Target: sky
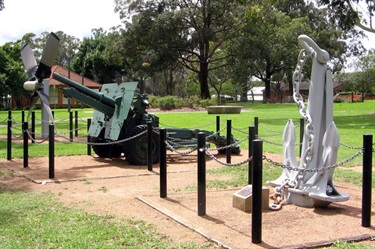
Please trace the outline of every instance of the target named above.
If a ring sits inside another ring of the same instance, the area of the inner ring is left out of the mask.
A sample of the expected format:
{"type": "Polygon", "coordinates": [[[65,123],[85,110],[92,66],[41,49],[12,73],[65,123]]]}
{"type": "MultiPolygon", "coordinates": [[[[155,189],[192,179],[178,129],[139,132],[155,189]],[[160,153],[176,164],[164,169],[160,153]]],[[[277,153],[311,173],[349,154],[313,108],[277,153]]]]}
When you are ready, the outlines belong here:
{"type": "Polygon", "coordinates": [[[0,46],[7,42],[13,42],[21,38],[25,33],[35,33],[38,37],[43,31],[52,32],[62,31],[67,34],[73,36],[82,40],[85,37],[90,37],[92,28],[102,28],[108,30],[114,26],[120,25],[121,23],[118,13],[114,13],[114,0],[101,0],[97,1],[89,0],[66,0],[62,1],[50,0],[4,0],[5,8],[0,13],[0,46]]]}
{"type": "MultiPolygon", "coordinates": [[[[25,33],[35,33],[38,37],[43,31],[52,32],[62,31],[67,34],[78,38],[81,40],[85,37],[90,37],[92,28],[102,28],[108,30],[114,26],[120,25],[121,23],[118,13],[114,13],[114,0],[101,0],[97,1],[89,0],[66,0],[62,1],[50,0],[5,0],[5,8],[0,13],[0,46],[7,42],[13,42],[21,38],[25,33]]],[[[375,48],[375,34],[366,33],[369,38],[362,41],[366,48],[375,48]]]]}

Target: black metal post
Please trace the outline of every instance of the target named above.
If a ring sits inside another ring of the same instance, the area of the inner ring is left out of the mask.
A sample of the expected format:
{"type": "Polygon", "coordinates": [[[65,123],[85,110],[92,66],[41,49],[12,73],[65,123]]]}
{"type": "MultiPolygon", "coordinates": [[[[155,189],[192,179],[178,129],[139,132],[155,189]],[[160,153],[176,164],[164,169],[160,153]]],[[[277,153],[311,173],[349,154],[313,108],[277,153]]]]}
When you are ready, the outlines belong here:
{"type": "Polygon", "coordinates": [[[259,120],[258,117],[254,117],[254,121],[255,131],[255,135],[257,139],[258,137],[258,130],[259,132],[258,128],[259,124],[259,120]]]}
{"type": "MultiPolygon", "coordinates": [[[[87,155],[91,155],[91,148],[90,141],[91,143],[90,137],[91,136],[87,135],[87,155]]],[[[90,117],[87,121],[87,131],[88,133],[91,124],[91,120],[90,117]]]]}
{"type": "Polygon", "coordinates": [[[25,121],[25,113],[23,109],[21,112],[21,120],[23,124],[25,121]]]}
{"type": "Polygon", "coordinates": [[[304,118],[300,118],[300,138],[299,153],[300,158],[302,155],[302,146],[304,135],[304,118]]]}
{"type": "Polygon", "coordinates": [[[51,179],[55,177],[55,163],[54,159],[55,153],[55,146],[54,141],[55,143],[54,128],[55,128],[54,124],[50,124],[49,127],[49,178],[51,178],[51,179]]]}
{"type": "Polygon", "coordinates": [[[160,129],[160,197],[162,198],[166,198],[167,196],[167,173],[166,154],[166,143],[165,145],[166,137],[166,129],[160,129]]]}
{"type": "Polygon", "coordinates": [[[220,135],[220,131],[219,133],[220,129],[220,116],[216,116],[216,131],[218,136],[220,135]]]}
{"type": "Polygon", "coordinates": [[[28,122],[24,122],[22,126],[23,132],[23,167],[26,168],[28,167],[28,135],[28,122]]]}
{"type": "MultiPolygon", "coordinates": [[[[255,130],[255,126],[249,126],[249,138],[248,145],[249,149],[248,150],[248,158],[250,158],[254,155],[252,153],[253,147],[253,140],[255,140],[255,135],[256,137],[255,130]]],[[[253,162],[253,158],[252,160],[248,162],[248,184],[252,184],[252,174],[253,162]]]]}
{"type": "Polygon", "coordinates": [[[75,137],[78,137],[78,111],[75,111],[75,137]]]}
{"type": "MultiPolygon", "coordinates": [[[[231,120],[227,120],[227,138],[226,136],[227,141],[225,142],[227,142],[227,146],[231,144],[232,140],[231,137],[232,139],[232,133],[231,129],[232,125],[231,124],[231,120]]],[[[231,147],[227,147],[226,152],[226,163],[230,164],[231,162],[231,147]]]]}
{"type": "Polygon", "coordinates": [[[11,145],[12,139],[12,120],[11,111],[9,111],[8,114],[7,131],[7,160],[11,160],[12,158],[12,147],[11,149],[12,143],[11,145]]]}
{"type": "Polygon", "coordinates": [[[206,215],[206,163],[205,154],[206,156],[205,149],[206,142],[205,133],[203,132],[199,132],[198,137],[198,171],[197,176],[198,174],[198,216],[202,216],[206,215]]]}
{"type": "Polygon", "coordinates": [[[152,133],[153,131],[152,122],[148,122],[147,125],[147,139],[148,143],[147,150],[147,157],[148,171],[152,171],[153,169],[153,148],[152,133]]]}
{"type": "Polygon", "coordinates": [[[35,136],[36,138],[35,133],[35,113],[36,112],[32,111],[31,116],[31,131],[32,143],[35,143],[35,136]]]}
{"type": "Polygon", "coordinates": [[[373,135],[369,134],[365,134],[363,137],[363,171],[362,204],[362,227],[371,227],[371,205],[372,183],[372,151],[373,135]]]}
{"type": "Polygon", "coordinates": [[[69,130],[70,138],[70,142],[73,142],[73,112],[69,112],[69,126],[70,132],[69,130]]]}
{"type": "Polygon", "coordinates": [[[252,189],[253,193],[252,198],[252,229],[251,227],[252,235],[252,243],[261,243],[262,239],[262,181],[262,157],[263,153],[262,148],[262,141],[258,139],[253,141],[253,178],[252,183],[253,181],[252,189]]]}

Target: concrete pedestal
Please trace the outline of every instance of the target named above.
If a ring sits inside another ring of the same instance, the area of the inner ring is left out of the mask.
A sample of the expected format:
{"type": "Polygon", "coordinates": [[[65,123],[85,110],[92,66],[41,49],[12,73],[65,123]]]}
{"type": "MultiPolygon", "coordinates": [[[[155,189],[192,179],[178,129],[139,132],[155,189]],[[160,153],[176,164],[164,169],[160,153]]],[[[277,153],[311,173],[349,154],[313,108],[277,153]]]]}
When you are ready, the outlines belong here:
{"type": "MultiPolygon", "coordinates": [[[[252,185],[248,185],[237,192],[233,195],[233,200],[232,204],[233,207],[243,211],[246,212],[250,213],[252,210],[252,185]]],[[[268,210],[269,206],[269,190],[267,187],[263,187],[262,190],[262,210],[268,210]]]]}

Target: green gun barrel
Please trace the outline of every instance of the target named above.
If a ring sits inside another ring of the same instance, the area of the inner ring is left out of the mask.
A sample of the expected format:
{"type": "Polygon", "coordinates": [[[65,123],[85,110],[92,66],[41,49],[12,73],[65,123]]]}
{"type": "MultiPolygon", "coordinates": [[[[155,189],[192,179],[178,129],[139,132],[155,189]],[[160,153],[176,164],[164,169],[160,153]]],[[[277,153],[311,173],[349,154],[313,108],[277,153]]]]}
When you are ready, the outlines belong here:
{"type": "Polygon", "coordinates": [[[104,95],[103,93],[99,93],[95,91],[94,91],[89,88],[61,75],[57,73],[53,73],[53,78],[73,88],[82,93],[87,95],[95,100],[107,105],[112,108],[115,108],[115,100],[109,97],[104,95]]]}

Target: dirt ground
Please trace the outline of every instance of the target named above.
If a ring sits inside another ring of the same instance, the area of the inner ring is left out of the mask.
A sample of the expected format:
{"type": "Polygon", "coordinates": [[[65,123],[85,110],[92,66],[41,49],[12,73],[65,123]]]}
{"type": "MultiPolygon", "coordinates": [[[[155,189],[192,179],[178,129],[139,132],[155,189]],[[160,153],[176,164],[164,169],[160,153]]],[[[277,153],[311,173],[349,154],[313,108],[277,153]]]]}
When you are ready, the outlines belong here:
{"type": "MultiPolygon", "coordinates": [[[[141,219],[157,226],[159,232],[170,237],[176,242],[192,241],[204,247],[213,248],[311,248],[326,246],[339,239],[359,241],[369,247],[375,247],[375,242],[371,241],[375,234],[373,226],[366,228],[361,226],[361,201],[362,189],[346,183],[334,183],[337,190],[350,194],[350,199],[345,202],[331,204],[326,208],[305,208],[292,205],[284,205],[280,211],[265,211],[262,215],[262,242],[257,244],[252,243],[251,232],[251,214],[232,207],[233,194],[242,188],[229,186],[224,190],[207,190],[206,215],[198,217],[197,190],[197,169],[196,154],[182,156],[168,152],[167,160],[168,164],[167,189],[167,198],[160,198],[160,188],[159,165],[154,165],[152,171],[148,171],[146,166],[132,166],[122,159],[101,159],[95,156],[64,156],[55,158],[55,179],[49,179],[48,158],[29,158],[29,168],[23,168],[23,159],[10,160],[0,159],[0,170],[15,172],[14,177],[0,178],[0,184],[12,188],[23,188],[27,191],[34,192],[50,191],[63,203],[70,206],[81,208],[88,212],[98,214],[113,214],[120,218],[141,219]]],[[[206,169],[225,167],[213,160],[207,158],[206,169]]],[[[241,155],[233,156],[232,163],[244,161],[248,151],[243,151],[241,155]]],[[[223,176],[207,174],[207,182],[216,179],[223,179],[223,176]]],[[[281,162],[281,155],[265,154],[268,158],[281,162]]],[[[219,159],[225,162],[225,156],[219,159]]],[[[372,211],[375,206],[373,201],[372,211]]]]}

